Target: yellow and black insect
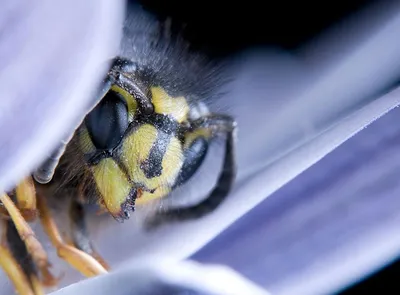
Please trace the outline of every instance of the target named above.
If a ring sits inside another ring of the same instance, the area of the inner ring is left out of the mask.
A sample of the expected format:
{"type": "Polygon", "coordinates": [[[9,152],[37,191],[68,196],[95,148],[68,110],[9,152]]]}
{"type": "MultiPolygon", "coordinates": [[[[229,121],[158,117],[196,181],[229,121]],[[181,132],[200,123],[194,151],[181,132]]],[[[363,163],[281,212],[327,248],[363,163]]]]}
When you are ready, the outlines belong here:
{"type": "Polygon", "coordinates": [[[234,145],[235,122],[229,115],[210,113],[207,107],[207,100],[212,99],[221,83],[218,68],[196,54],[191,54],[182,39],[172,37],[163,23],[158,22],[150,15],[140,10],[136,5],[128,8],[119,57],[115,58],[100,88],[97,105],[84,119],[70,140],[64,141],[33,175],[20,183],[14,190],[1,196],[4,231],[3,242],[0,247],[0,264],[13,282],[19,294],[43,294],[42,287],[54,285],[57,281],[50,271],[47,255],[28,223],[38,218],[60,257],[88,278],[108,271],[108,266],[92,246],[85,224],[85,204],[94,200],[104,211],[110,213],[118,222],[128,219],[135,206],[148,203],[168,196],[170,192],[190,179],[202,164],[211,141],[218,136],[225,138],[225,152],[222,169],[215,187],[205,199],[194,206],[158,211],[149,222],[152,226],[169,221],[198,218],[214,210],[228,194],[234,181],[236,172],[234,145]],[[72,234],[70,243],[63,239],[52,217],[47,201],[61,198],[68,199],[72,234]]]}

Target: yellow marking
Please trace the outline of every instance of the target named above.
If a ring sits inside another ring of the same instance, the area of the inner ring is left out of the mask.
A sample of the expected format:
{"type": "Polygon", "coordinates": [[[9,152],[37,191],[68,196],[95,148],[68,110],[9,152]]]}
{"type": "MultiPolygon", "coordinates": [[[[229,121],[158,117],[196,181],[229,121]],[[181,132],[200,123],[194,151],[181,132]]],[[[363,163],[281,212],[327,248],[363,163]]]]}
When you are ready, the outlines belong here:
{"type": "Polygon", "coordinates": [[[172,97],[167,94],[162,88],[158,87],[151,87],[152,98],[152,102],[154,106],[155,112],[161,114],[170,115],[176,120],[180,123],[186,120],[189,112],[189,107],[185,98],[183,97],[172,97]]]}
{"type": "Polygon", "coordinates": [[[128,108],[128,121],[131,122],[133,121],[133,118],[137,109],[137,102],[136,100],[130,93],[116,85],[111,86],[111,90],[116,92],[123,96],[127,104],[128,108]]]}
{"type": "Polygon", "coordinates": [[[119,214],[121,210],[121,206],[125,201],[130,192],[131,186],[128,180],[123,172],[113,160],[109,158],[105,158],[100,161],[97,165],[92,168],[93,170],[94,178],[98,189],[104,201],[104,204],[111,214],[119,214]]]}
{"type": "Polygon", "coordinates": [[[79,141],[80,147],[83,153],[87,154],[88,153],[94,152],[96,149],[91,139],[88,131],[87,128],[82,128],[79,133],[79,141]]]}
{"type": "Polygon", "coordinates": [[[177,138],[172,137],[168,145],[162,161],[162,173],[160,176],[148,179],[140,167],[140,164],[147,159],[152,146],[157,141],[157,131],[155,127],[148,124],[144,124],[124,139],[122,150],[122,155],[121,160],[128,169],[132,182],[140,183],[146,186],[148,190],[156,189],[163,186],[171,186],[174,182],[178,174],[183,163],[183,160],[181,144],[177,138]]]}
{"type": "Polygon", "coordinates": [[[162,162],[162,175],[160,176],[161,184],[167,183],[171,185],[175,182],[176,177],[177,177],[182,166],[184,161],[183,157],[183,153],[181,143],[176,137],[172,137],[167,148],[164,156],[162,162]]]}
{"type": "Polygon", "coordinates": [[[166,196],[170,191],[170,188],[168,187],[163,187],[163,186],[158,188],[152,193],[143,191],[142,195],[136,200],[136,204],[139,205],[143,205],[148,203],[156,199],[162,198],[166,196]]]}
{"type": "Polygon", "coordinates": [[[184,150],[190,147],[191,145],[197,138],[202,137],[206,139],[209,139],[211,135],[211,131],[208,129],[204,128],[200,128],[193,131],[194,132],[189,132],[185,134],[184,150]]]}
{"type": "Polygon", "coordinates": [[[124,138],[122,149],[122,154],[121,161],[127,168],[132,181],[136,182],[140,182],[147,178],[146,177],[140,167],[141,164],[148,156],[152,146],[157,138],[157,131],[155,127],[148,124],[144,124],[128,136],[124,138]]]}

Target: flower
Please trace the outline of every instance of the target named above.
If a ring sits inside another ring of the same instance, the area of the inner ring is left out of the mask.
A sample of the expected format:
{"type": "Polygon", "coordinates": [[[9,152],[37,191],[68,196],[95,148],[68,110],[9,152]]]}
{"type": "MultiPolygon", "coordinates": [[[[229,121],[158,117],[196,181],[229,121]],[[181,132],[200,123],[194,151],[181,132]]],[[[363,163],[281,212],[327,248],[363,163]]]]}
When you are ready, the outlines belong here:
{"type": "MultiPolygon", "coordinates": [[[[261,50],[247,53],[232,60],[232,70],[237,79],[230,85],[229,93],[216,103],[215,108],[228,109],[238,120],[238,148],[239,174],[236,186],[228,200],[215,212],[201,220],[167,226],[151,234],[142,232],[133,218],[122,225],[93,217],[89,226],[95,234],[94,241],[105,258],[113,265],[117,272],[89,280],[85,280],[53,294],[76,294],[77,288],[98,290],[104,287],[103,283],[126,278],[127,273],[131,279],[144,269],[158,281],[168,281],[168,274],[162,271],[168,268],[196,273],[200,279],[207,277],[208,266],[191,267],[189,262],[177,262],[189,258],[259,203],[301,174],[366,126],[399,104],[400,98],[397,91],[381,97],[380,92],[391,84],[400,71],[398,55],[400,42],[390,37],[400,26],[400,18],[396,15],[379,31],[363,42],[354,38],[353,43],[339,45],[347,49],[348,55],[333,58],[331,63],[311,55],[308,62],[284,52],[261,50]],[[173,261],[165,262],[166,255],[173,261]]],[[[11,23],[5,23],[2,32],[13,32],[0,41],[0,52],[6,52],[7,67],[2,64],[0,72],[0,130],[3,142],[0,146],[0,187],[7,189],[40,162],[74,122],[78,122],[86,110],[91,107],[90,90],[102,76],[94,64],[109,57],[113,49],[108,47],[115,40],[120,11],[115,1],[65,1],[58,3],[58,9],[63,11],[62,16],[53,13],[53,6],[45,1],[33,11],[16,6],[3,10],[29,12],[30,17],[18,19],[10,30],[11,23]],[[108,21],[95,22],[106,12],[108,21]],[[75,9],[75,5],[85,5],[80,9],[75,9]],[[25,31],[28,26],[30,35],[25,31]]],[[[315,268],[303,269],[289,278],[283,270],[277,282],[302,282],[318,277],[322,269],[315,268]]],[[[288,220],[275,219],[282,222],[276,227],[283,228],[268,240],[272,242],[280,233],[295,236],[296,232],[285,231],[285,226],[301,224],[301,215],[288,215],[288,220]]],[[[70,284],[82,278],[60,264],[58,270],[69,270],[62,284],[70,284]]],[[[331,290],[352,277],[354,273],[341,270],[348,277],[336,276],[331,290]]],[[[228,275],[250,290],[257,287],[228,271],[228,275]]],[[[262,252],[254,239],[243,252],[256,251],[261,256],[262,252]]],[[[311,214],[315,209],[312,204],[299,202],[299,206],[311,214]]],[[[208,160],[209,165],[217,165],[218,153],[218,149],[208,160]]],[[[312,253],[313,259],[331,256],[317,250],[312,253]]],[[[210,181],[209,170],[200,171],[203,181],[210,181]]],[[[235,246],[223,241],[225,255],[235,246]]],[[[349,258],[349,264],[345,266],[348,271],[355,261],[349,258]]],[[[306,226],[303,239],[312,233],[306,226]]],[[[337,265],[324,263],[324,270],[337,265]]],[[[347,240],[349,251],[355,240],[347,240]]],[[[192,278],[179,284],[193,283],[192,278]]],[[[336,40],[328,39],[325,44],[331,44],[336,40]]],[[[204,253],[198,259],[208,260],[204,253]]],[[[273,287],[282,292],[277,283],[273,287]]],[[[231,258],[239,253],[230,252],[231,258]]],[[[177,194],[188,192],[182,189],[177,194]]],[[[218,275],[226,275],[221,270],[218,275]]]]}

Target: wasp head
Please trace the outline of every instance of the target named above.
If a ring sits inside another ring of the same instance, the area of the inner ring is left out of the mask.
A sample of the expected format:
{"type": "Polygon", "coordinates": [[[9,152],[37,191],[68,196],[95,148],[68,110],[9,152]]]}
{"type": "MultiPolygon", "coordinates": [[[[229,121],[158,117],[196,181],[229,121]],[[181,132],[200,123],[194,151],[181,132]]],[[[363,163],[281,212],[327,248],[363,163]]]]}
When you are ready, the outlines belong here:
{"type": "Polygon", "coordinates": [[[122,71],[120,67],[114,65],[104,85],[108,85],[100,102],[86,117],[79,133],[80,145],[97,188],[102,205],[117,219],[126,219],[134,208],[135,204],[141,204],[164,196],[169,193],[180,171],[184,160],[180,135],[186,123],[189,107],[184,97],[172,97],[160,86],[149,85],[138,79],[138,75],[131,72],[122,71]]]}

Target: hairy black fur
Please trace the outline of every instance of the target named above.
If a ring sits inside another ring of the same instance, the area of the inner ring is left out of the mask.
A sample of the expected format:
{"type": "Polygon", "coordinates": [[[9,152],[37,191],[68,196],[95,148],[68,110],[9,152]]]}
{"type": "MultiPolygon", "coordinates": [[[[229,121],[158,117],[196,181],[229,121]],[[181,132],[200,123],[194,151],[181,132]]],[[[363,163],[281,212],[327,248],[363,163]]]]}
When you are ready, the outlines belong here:
{"type": "Polygon", "coordinates": [[[164,88],[173,96],[184,96],[190,100],[200,100],[204,101],[216,99],[220,93],[218,90],[222,84],[228,81],[223,74],[224,65],[220,62],[216,63],[197,52],[192,52],[188,43],[183,39],[179,33],[174,33],[171,29],[171,24],[172,20],[161,21],[153,15],[146,11],[138,4],[134,4],[130,3],[123,29],[123,35],[120,56],[129,59],[137,64],[140,75],[152,85],[158,85],[164,88]]]}

